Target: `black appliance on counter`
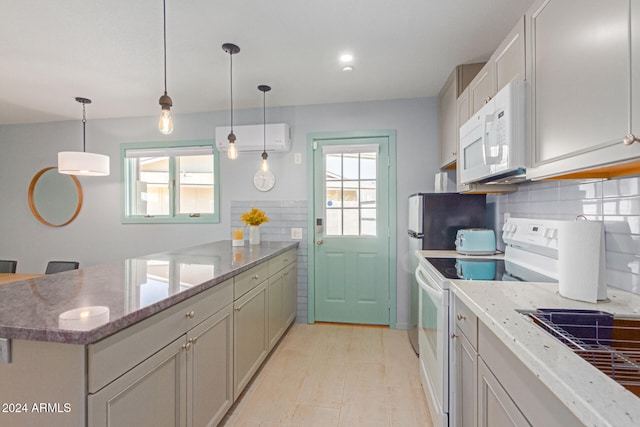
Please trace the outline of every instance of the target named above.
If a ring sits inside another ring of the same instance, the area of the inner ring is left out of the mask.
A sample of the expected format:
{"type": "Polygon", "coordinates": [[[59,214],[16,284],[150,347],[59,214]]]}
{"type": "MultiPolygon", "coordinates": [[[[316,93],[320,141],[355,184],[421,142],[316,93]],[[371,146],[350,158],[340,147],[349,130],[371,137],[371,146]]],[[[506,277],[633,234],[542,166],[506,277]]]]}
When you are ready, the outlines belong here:
{"type": "Polygon", "coordinates": [[[414,349],[418,354],[418,285],[414,274],[418,261],[414,254],[415,250],[455,250],[455,241],[457,230],[464,228],[479,228],[486,227],[488,222],[486,203],[486,195],[482,194],[436,193],[417,193],[409,196],[408,231],[410,238],[410,251],[411,265],[410,320],[409,339],[414,349]]]}

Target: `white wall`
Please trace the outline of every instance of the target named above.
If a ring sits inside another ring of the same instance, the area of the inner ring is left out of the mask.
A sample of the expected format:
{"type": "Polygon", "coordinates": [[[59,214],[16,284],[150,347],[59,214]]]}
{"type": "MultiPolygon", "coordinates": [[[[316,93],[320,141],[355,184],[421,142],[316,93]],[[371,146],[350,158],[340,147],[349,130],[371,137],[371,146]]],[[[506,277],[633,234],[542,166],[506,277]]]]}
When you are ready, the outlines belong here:
{"type": "MultiPolygon", "coordinates": [[[[18,272],[43,272],[48,259],[76,259],[83,265],[112,262],[131,257],[217,240],[230,239],[230,204],[232,200],[307,200],[306,142],[308,133],[392,129],[397,131],[397,197],[398,323],[402,328],[408,321],[409,258],[405,201],[409,194],[420,191],[432,191],[434,174],[439,166],[437,98],[419,98],[405,100],[274,108],[267,109],[267,122],[289,122],[293,133],[293,150],[289,153],[270,153],[269,162],[278,182],[272,191],[263,194],[253,188],[252,178],[261,161],[258,153],[243,154],[233,163],[223,156],[220,163],[221,195],[221,223],[193,225],[151,225],[121,224],[121,170],[119,150],[120,143],[165,140],[213,139],[215,125],[228,125],[229,115],[228,111],[196,114],[180,115],[178,103],[174,109],[175,132],[165,137],[156,130],[157,117],[92,120],[90,106],[87,112],[87,151],[108,154],[111,160],[111,175],[107,177],[80,177],[84,195],[83,207],[75,221],[66,227],[52,228],[39,223],[30,212],[27,200],[28,186],[34,174],[44,167],[57,165],[57,151],[82,149],[82,125],[81,120],[30,125],[0,126],[0,204],[0,259],[18,259],[18,272]],[[294,165],[293,153],[302,153],[302,165],[294,165]]],[[[262,109],[234,111],[235,125],[262,123],[262,109]]]]}

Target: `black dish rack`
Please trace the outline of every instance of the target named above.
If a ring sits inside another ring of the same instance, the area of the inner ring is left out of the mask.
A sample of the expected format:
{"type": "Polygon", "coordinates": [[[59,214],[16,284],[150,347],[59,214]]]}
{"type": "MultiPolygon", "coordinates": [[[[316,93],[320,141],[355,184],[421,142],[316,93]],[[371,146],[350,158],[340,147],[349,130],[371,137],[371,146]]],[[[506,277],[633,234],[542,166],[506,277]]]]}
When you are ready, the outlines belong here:
{"type": "Polygon", "coordinates": [[[640,397],[640,318],[616,318],[610,313],[592,310],[542,309],[524,312],[537,324],[588,362],[629,390],[640,397]]]}

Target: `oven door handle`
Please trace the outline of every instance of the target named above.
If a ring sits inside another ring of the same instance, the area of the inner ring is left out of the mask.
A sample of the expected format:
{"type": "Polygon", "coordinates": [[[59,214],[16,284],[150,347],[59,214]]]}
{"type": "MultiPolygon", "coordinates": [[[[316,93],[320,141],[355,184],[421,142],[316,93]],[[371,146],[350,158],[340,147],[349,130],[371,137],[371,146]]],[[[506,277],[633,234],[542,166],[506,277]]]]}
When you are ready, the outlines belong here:
{"type": "Polygon", "coordinates": [[[427,272],[420,266],[416,270],[415,275],[416,279],[422,290],[424,290],[432,298],[439,301],[443,300],[443,294],[442,290],[439,291],[429,284],[426,276],[427,272]]]}

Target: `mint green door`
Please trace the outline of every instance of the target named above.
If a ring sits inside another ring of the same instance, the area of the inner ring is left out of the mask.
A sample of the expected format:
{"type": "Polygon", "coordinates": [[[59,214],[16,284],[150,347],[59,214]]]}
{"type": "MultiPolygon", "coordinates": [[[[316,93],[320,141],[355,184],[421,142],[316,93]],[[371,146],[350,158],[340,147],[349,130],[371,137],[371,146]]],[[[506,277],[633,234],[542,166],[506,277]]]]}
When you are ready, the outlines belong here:
{"type": "Polygon", "coordinates": [[[315,237],[314,242],[314,281],[315,321],[390,325],[390,279],[389,150],[389,137],[365,137],[361,138],[327,139],[315,139],[313,143],[314,185],[313,216],[315,237]]]}

